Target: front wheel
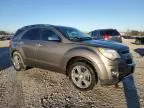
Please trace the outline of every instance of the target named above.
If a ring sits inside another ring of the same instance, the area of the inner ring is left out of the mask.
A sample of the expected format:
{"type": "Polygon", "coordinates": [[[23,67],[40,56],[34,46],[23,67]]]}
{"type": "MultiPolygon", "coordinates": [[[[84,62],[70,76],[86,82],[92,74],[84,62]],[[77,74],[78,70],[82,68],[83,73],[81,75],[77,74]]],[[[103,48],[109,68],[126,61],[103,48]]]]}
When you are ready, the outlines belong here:
{"type": "Polygon", "coordinates": [[[96,73],[95,72],[90,65],[84,62],[77,62],[73,63],[69,68],[69,72],[68,70],[69,73],[69,76],[71,80],[75,87],[81,90],[88,90],[93,89],[93,88],[95,85],[97,81],[96,73]]]}

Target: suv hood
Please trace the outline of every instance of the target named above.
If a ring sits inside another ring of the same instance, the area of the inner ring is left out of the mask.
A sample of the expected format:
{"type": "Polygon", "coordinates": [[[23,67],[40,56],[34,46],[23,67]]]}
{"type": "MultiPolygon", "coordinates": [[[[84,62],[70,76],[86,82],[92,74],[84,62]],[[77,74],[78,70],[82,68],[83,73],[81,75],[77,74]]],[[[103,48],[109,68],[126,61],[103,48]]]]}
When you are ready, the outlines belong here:
{"type": "Polygon", "coordinates": [[[117,42],[112,41],[108,41],[107,39],[107,41],[103,40],[87,40],[82,42],[84,43],[84,44],[97,47],[103,47],[113,49],[118,51],[121,50],[129,50],[129,47],[117,42]]]}

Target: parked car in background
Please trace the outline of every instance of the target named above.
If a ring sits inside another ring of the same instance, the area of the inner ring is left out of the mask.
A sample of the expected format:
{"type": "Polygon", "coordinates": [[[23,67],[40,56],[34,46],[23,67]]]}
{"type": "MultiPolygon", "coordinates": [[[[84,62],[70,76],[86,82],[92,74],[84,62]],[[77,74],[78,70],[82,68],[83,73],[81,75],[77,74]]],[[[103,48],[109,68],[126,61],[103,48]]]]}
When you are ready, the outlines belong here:
{"type": "Polygon", "coordinates": [[[122,42],[122,38],[119,32],[115,29],[99,29],[92,31],[88,33],[88,34],[94,38],[94,39],[99,40],[99,39],[108,40],[119,42],[122,42]]]}
{"type": "Polygon", "coordinates": [[[121,36],[125,39],[135,39],[135,43],[134,41],[135,44],[140,45],[144,44],[144,36],[121,36]]]}
{"type": "Polygon", "coordinates": [[[42,24],[40,25],[32,25],[24,27],[18,30],[15,34],[11,39],[10,46],[10,53],[12,61],[14,68],[18,71],[22,70],[26,70],[27,66],[33,67],[37,67],[51,70],[60,72],[68,75],[70,79],[75,86],[76,87],[81,90],[88,90],[93,88],[98,82],[103,85],[109,85],[116,84],[120,81],[126,76],[134,72],[135,64],[129,51],[128,47],[120,43],[108,41],[98,40],[94,40],[88,35],[74,28],[70,27],[59,26],[51,25],[46,25],[42,24]]]}
{"type": "Polygon", "coordinates": [[[132,39],[135,39],[135,44],[139,45],[144,44],[144,36],[130,36],[134,38],[132,39]]]}

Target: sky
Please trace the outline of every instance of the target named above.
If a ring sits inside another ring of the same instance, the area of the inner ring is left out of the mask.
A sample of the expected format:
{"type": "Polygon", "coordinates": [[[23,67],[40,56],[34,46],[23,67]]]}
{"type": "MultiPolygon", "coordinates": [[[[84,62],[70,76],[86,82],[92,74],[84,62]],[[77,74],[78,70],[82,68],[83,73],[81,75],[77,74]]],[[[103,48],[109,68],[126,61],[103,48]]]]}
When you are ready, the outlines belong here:
{"type": "Polygon", "coordinates": [[[19,28],[26,25],[35,24],[49,24],[58,25],[69,26],[74,27],[86,32],[96,29],[105,28],[115,28],[122,32],[128,30],[128,29],[133,30],[144,30],[144,0],[0,0],[0,30],[4,30],[12,32],[14,32],[19,28]]]}

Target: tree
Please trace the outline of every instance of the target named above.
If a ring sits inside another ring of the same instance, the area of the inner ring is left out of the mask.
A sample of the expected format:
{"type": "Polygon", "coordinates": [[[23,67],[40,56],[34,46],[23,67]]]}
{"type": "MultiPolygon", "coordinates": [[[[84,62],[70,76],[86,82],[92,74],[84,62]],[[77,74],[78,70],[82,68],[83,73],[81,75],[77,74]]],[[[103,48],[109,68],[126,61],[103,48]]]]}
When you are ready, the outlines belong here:
{"type": "Polygon", "coordinates": [[[9,33],[5,31],[0,31],[0,35],[9,35],[9,33]]]}
{"type": "Polygon", "coordinates": [[[144,36],[144,31],[131,30],[126,30],[128,31],[124,34],[127,36],[144,36]]]}
{"type": "Polygon", "coordinates": [[[133,30],[129,33],[133,36],[135,36],[139,35],[139,31],[135,30],[133,30]]]}

